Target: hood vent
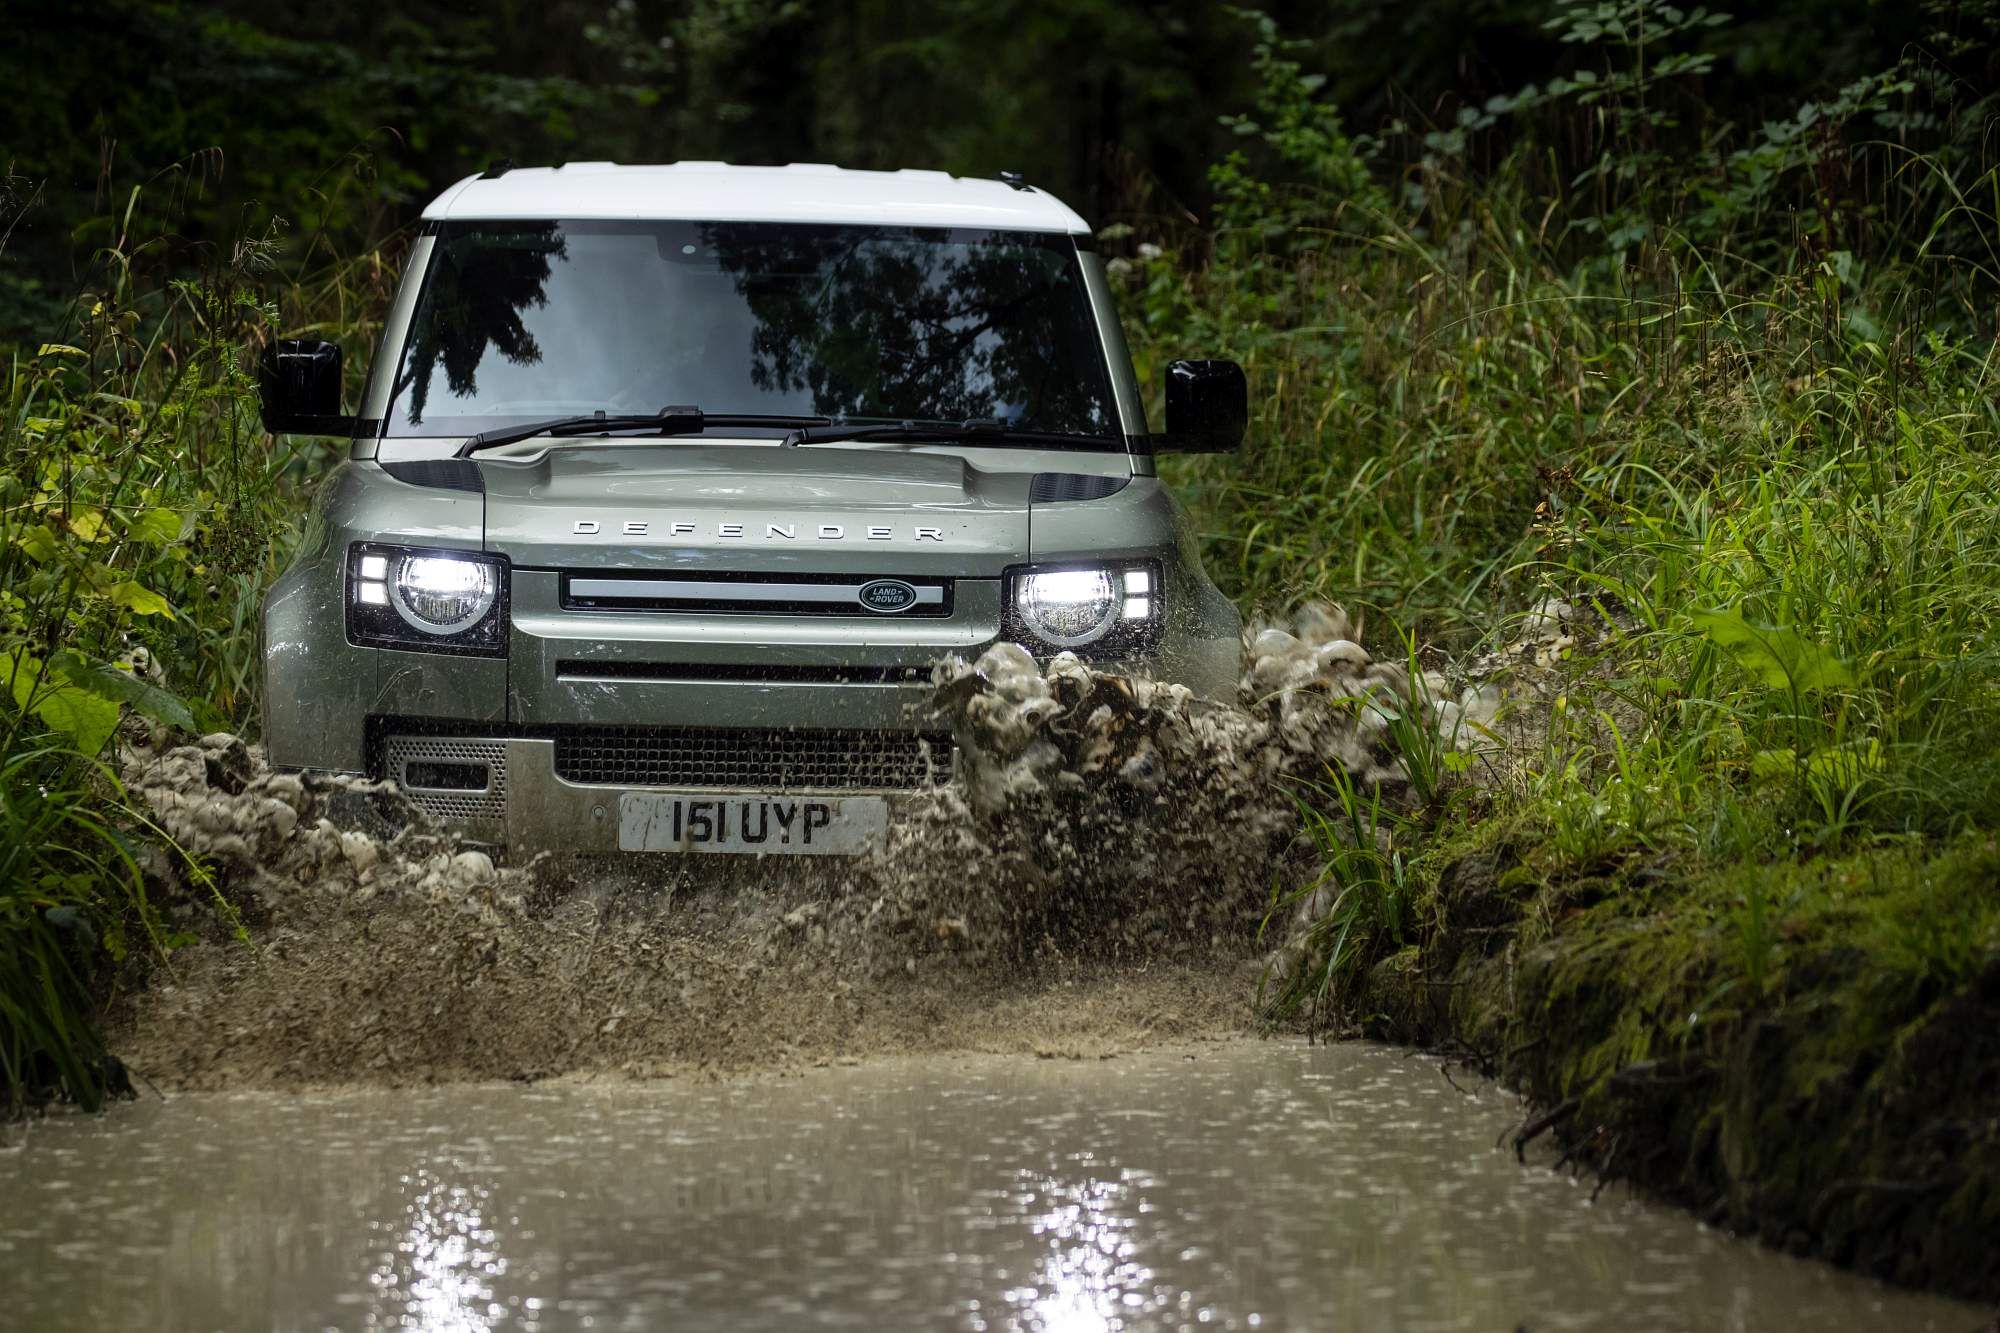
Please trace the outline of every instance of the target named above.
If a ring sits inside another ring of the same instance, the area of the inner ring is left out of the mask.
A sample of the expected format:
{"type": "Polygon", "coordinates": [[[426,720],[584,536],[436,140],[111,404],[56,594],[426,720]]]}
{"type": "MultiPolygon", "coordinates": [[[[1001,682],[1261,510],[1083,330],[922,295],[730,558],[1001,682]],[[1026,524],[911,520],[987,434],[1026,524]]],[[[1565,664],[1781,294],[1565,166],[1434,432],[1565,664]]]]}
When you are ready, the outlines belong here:
{"type": "Polygon", "coordinates": [[[412,485],[477,493],[484,492],[483,475],[478,465],[470,460],[448,459],[421,459],[383,462],[381,466],[387,474],[399,481],[412,485]]]}
{"type": "Polygon", "coordinates": [[[1117,493],[1128,484],[1130,477],[1097,474],[1044,472],[1033,475],[1030,492],[1031,502],[1036,504],[1101,499],[1117,493]]]}

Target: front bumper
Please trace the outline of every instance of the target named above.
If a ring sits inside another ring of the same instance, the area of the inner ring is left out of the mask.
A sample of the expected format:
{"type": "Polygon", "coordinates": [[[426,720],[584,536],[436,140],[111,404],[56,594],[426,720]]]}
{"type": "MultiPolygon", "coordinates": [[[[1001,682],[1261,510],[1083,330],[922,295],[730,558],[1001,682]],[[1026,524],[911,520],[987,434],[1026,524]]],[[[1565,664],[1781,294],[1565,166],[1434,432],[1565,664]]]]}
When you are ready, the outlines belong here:
{"type": "MultiPolygon", "coordinates": [[[[630,745],[607,760],[601,746],[580,745],[574,736],[505,737],[439,734],[391,724],[375,745],[378,773],[398,785],[421,810],[468,841],[503,848],[514,859],[541,853],[618,853],[621,801],[629,792],[662,792],[710,801],[755,796],[850,798],[864,796],[886,799],[892,816],[951,777],[953,757],[947,740],[910,733],[884,733],[875,752],[859,749],[841,772],[824,770],[793,782],[783,768],[785,755],[757,767],[722,745],[710,745],[706,752],[679,742],[671,753],[655,750],[652,771],[670,776],[685,772],[693,780],[650,783],[572,781],[563,774],[582,761],[603,776],[644,772],[645,752],[630,745]]],[[[742,744],[757,745],[765,733],[744,732],[742,744]]],[[[689,732],[655,734],[684,738],[689,732]]]]}

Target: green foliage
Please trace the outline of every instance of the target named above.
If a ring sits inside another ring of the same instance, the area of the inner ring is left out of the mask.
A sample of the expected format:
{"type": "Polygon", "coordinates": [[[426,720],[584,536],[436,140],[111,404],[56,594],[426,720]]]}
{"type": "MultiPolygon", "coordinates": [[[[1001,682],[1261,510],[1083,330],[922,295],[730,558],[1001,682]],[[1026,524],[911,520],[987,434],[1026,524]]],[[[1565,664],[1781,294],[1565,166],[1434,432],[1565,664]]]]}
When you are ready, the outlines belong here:
{"type": "Polygon", "coordinates": [[[158,247],[128,241],[105,251],[63,337],[15,355],[8,367],[0,444],[0,661],[8,668],[18,736],[31,717],[88,755],[100,749],[120,704],[165,724],[205,729],[256,724],[254,610],[266,582],[289,561],[308,491],[335,452],[330,443],[270,437],[258,424],[252,365],[257,347],[272,337],[336,323],[352,343],[372,335],[391,283],[377,254],[293,283],[275,282],[270,233],[236,243],[226,264],[192,277],[150,283],[134,257],[158,247]]]}
{"type": "MultiPolygon", "coordinates": [[[[1176,354],[1235,355],[1250,370],[1254,421],[1244,457],[1171,461],[1203,527],[1210,570],[1252,605],[1319,597],[1384,612],[1428,642],[1479,652],[1505,635],[1498,609],[1554,594],[1578,603],[1603,652],[1556,667],[1567,683],[1526,725],[1544,737],[1538,750],[1498,759],[1479,802],[1438,798],[1449,782],[1433,735],[1400,735],[1411,782],[1400,875],[1374,865],[1375,847],[1307,815],[1335,893],[1305,941],[1316,964],[1273,998],[1279,1009],[1349,995],[1372,962],[1412,942],[1407,920],[1424,912],[1436,862],[1422,853],[1501,822],[1534,842],[1533,869],[1554,885],[1609,879],[1621,915],[1649,907],[1702,922],[1704,973],[1754,996],[1781,995],[1798,905],[1773,866],[1796,866],[1803,884],[1873,847],[1895,847],[1915,865],[2000,824],[2000,664],[1991,628],[2000,618],[2000,423],[1991,317],[2000,172],[1967,152],[1960,127],[1905,117],[1897,149],[1849,135],[1923,85],[1921,69],[1893,69],[1741,134],[1699,119],[1690,92],[1725,24],[1720,16],[1639,0],[1570,7],[1553,26],[1582,63],[1575,73],[1461,118],[1462,136],[1433,140],[1412,192],[1375,214],[1349,208],[1350,186],[1276,182],[1226,195],[1237,243],[1219,241],[1206,264],[1165,248],[1120,267],[1136,359],[1149,378],[1176,354]],[[1543,153],[1524,146],[1485,174],[1469,167],[1475,138],[1510,120],[1525,133],[1555,119],[1592,145],[1576,171],[1550,180],[1543,153]],[[1666,865],[1685,896],[1639,895],[1622,877],[1666,865]]],[[[1930,898],[1920,932],[1869,932],[1864,948],[1926,957],[1930,973],[1964,979],[1985,959],[1990,925],[1991,902],[1974,894],[1930,898]]],[[[1266,57],[1259,127],[1285,124],[1322,91],[1298,63],[1266,57]]],[[[1336,813],[1354,808],[1335,788],[1315,798],[1336,813]]]]}
{"type": "MultiPolygon", "coordinates": [[[[280,333],[332,323],[355,339],[372,333],[388,288],[379,256],[312,271],[307,282],[277,282],[269,232],[231,246],[229,262],[209,269],[190,261],[164,282],[138,262],[163,246],[123,235],[102,253],[64,334],[10,358],[0,430],[0,761],[0,1084],[11,1107],[55,1087],[82,1104],[95,1104],[117,1080],[88,1023],[101,967],[133,955],[162,959],[175,941],[146,897],[139,847],[174,852],[100,761],[126,711],[148,724],[191,730],[256,727],[257,609],[265,583],[291,558],[308,491],[332,454],[327,444],[280,441],[260,429],[250,368],[257,346],[280,333]]],[[[141,215],[133,199],[118,226],[141,215]]]]}
{"type": "Polygon", "coordinates": [[[358,253],[414,219],[422,204],[453,181],[501,162],[719,160],[747,163],[830,162],[869,169],[932,168],[985,177],[1013,169],[1100,217],[1203,191],[1202,173],[1227,135],[1215,115],[1250,84],[1241,25],[1219,7],[1164,8],[1137,0],[950,0],[918,6],[871,0],[633,0],[575,5],[324,5],[280,15],[245,0],[73,0],[43,8],[0,43],[0,71],[12,93],[0,108],[0,234],[20,263],[0,267],[0,345],[44,334],[105,233],[103,201],[145,187],[131,233],[151,237],[166,229],[223,251],[242,230],[280,213],[296,224],[293,259],[358,253]]]}
{"type": "Polygon", "coordinates": [[[1231,10],[1251,25],[1256,34],[1250,66],[1257,77],[1254,115],[1224,115],[1220,121],[1238,137],[1259,144],[1268,160],[1259,170],[1243,150],[1233,151],[1209,170],[1209,184],[1215,195],[1214,229],[1234,257],[1252,257],[1258,245],[1289,247],[1305,242],[1299,230],[1330,225],[1349,210],[1378,215],[1387,205],[1387,195],[1371,174],[1370,159],[1378,146],[1371,140],[1350,138],[1337,108],[1320,96],[1327,76],[1306,73],[1302,64],[1290,56],[1306,48],[1306,42],[1280,39],[1276,22],[1261,11],[1231,10]]]}
{"type": "Polygon", "coordinates": [[[1732,15],[1651,0],[1590,0],[1571,4],[1544,25],[1593,62],[1459,110],[1454,123],[1421,136],[1429,174],[1462,169],[1478,143],[1505,123],[1559,124],[1582,141],[1557,186],[1564,199],[1551,218],[1565,228],[1596,238],[1615,269],[1636,246],[1678,243],[1785,266],[1808,237],[1830,251],[1864,240],[1893,249],[1964,253],[1986,247],[1960,227],[1879,237],[1880,230],[1950,222],[1949,211],[1938,206],[1965,147],[1942,130],[1947,120],[1981,125],[1991,112],[1938,71],[1913,60],[1851,78],[1829,93],[1816,89],[1786,115],[1762,120],[1747,140],[1700,99],[1731,36],[1732,15]],[[1930,150],[1924,170],[1896,181],[1918,154],[1917,137],[1930,150]]]}
{"type": "Polygon", "coordinates": [[[1697,630],[1729,651],[1740,664],[1770,688],[1787,692],[1798,702],[1806,694],[1853,686],[1855,677],[1844,662],[1788,627],[1756,625],[1748,621],[1736,610],[1691,613],[1690,619],[1697,630]]]}

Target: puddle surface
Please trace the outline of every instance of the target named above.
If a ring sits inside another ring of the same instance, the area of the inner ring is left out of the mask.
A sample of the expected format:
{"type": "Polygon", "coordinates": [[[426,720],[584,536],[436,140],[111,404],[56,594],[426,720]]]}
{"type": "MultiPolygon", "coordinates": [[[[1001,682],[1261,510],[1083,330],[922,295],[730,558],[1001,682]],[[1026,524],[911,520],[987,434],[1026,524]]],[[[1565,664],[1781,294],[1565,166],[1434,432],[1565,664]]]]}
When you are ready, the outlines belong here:
{"type": "Polygon", "coordinates": [[[1708,1231],[1681,1215],[1517,1163],[1495,1140],[1519,1119],[1518,1103],[1499,1088],[1449,1085],[1432,1062],[1383,1047],[1242,1041],[1082,1063],[999,1056],[910,1058],[714,1084],[438,1088],[411,1092],[191,1094],[33,1127],[26,1149],[0,1153],[0,1264],[10,1276],[0,1326],[26,1328],[428,1329],[917,1328],[1084,1330],[1176,1328],[1464,1329],[1973,1330],[1985,1317],[1973,1307],[1907,1294],[1708,1231]]]}

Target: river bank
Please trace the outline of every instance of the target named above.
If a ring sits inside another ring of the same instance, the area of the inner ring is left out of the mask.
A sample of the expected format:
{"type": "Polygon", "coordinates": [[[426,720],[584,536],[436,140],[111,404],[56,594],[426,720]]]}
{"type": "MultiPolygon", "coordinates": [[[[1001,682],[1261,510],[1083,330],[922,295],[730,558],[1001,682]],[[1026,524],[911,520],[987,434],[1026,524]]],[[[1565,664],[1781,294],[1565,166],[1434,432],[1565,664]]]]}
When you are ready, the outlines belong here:
{"type": "Polygon", "coordinates": [[[1924,898],[1938,885],[1992,893],[2000,855],[1991,837],[1969,837],[1937,854],[1900,848],[1828,859],[1804,867],[1754,866],[1707,873],[1636,858],[1587,876],[1550,874],[1527,829],[1460,856],[1439,876],[1433,926],[1424,940],[1379,961],[1362,978],[1347,1009],[1362,1033],[1452,1052],[1523,1092],[1538,1112],[1521,1137],[1550,1133],[1566,1159],[1601,1179],[1629,1182],[1718,1226],[1896,1283],[1992,1302],[2000,1297],[2000,959],[1962,985],[1908,984],[1849,898],[1891,899],[1884,919],[1923,929],[1924,898]],[[1758,988],[1743,971],[1739,921],[1710,907],[1751,876],[1776,905],[1771,927],[1786,955],[1758,988]]]}
{"type": "MultiPolygon", "coordinates": [[[[1335,781],[1303,815],[1321,864],[1311,884],[1293,890],[1262,996],[1290,1021],[1442,1051],[1523,1092],[1533,1107],[1525,1138],[1548,1136],[1577,1171],[1635,1185],[1732,1231],[1891,1281],[1987,1301],[2000,1299],[2000,838],[1977,829],[1942,838],[1841,839],[1816,847],[1789,827],[1782,780],[1733,810],[1738,821],[1769,827],[1775,846],[1747,840],[1687,846],[1669,819],[1674,777],[1633,741],[1649,728],[1630,691],[1658,638],[1598,600],[1590,609],[1546,601],[1515,622],[1515,641],[1426,676],[1435,741],[1401,731],[1398,780],[1365,795],[1335,781]],[[1553,800],[1535,793],[1550,756],[1617,755],[1615,777],[1596,795],[1566,780],[1553,800]]],[[[1841,774],[1851,801],[1869,800],[1869,774],[1857,763],[1841,774]]],[[[1718,806],[1716,789],[1694,786],[1695,800],[1718,806]]]]}

